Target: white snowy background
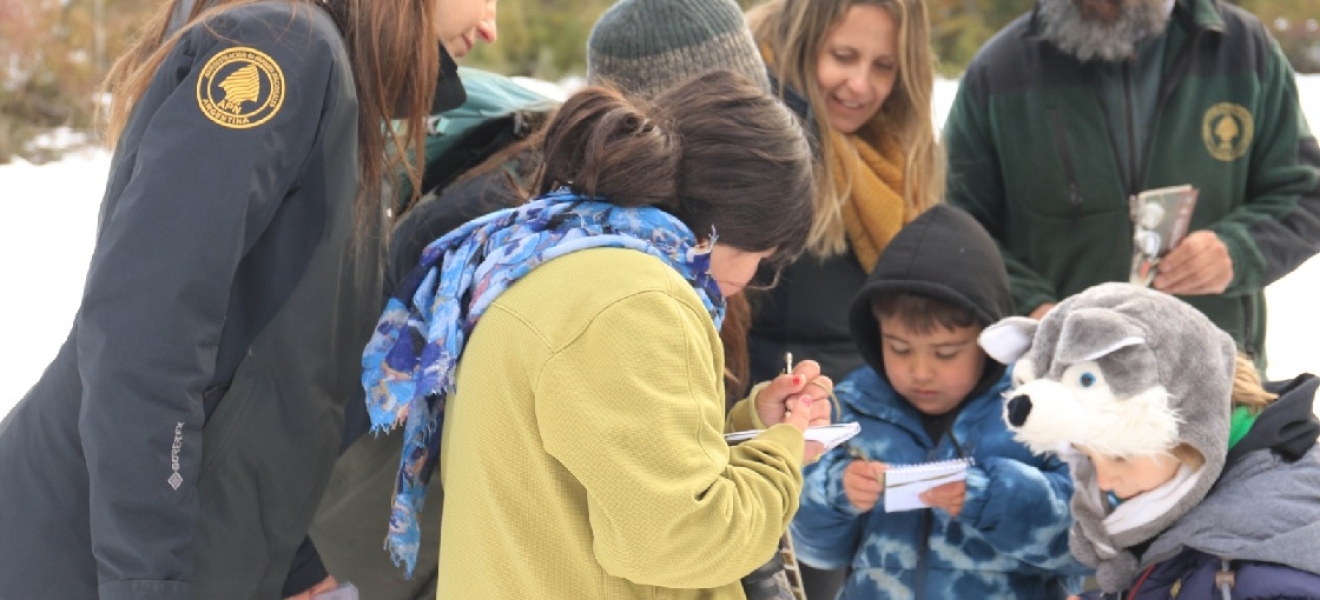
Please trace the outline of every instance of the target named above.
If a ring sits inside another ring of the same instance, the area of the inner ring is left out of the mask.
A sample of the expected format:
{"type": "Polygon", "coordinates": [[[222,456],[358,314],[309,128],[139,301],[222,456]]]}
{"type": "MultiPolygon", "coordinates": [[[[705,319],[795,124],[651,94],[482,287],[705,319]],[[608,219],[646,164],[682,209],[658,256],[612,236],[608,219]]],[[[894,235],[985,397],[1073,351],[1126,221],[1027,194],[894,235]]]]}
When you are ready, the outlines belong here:
{"type": "MultiPolygon", "coordinates": [[[[0,166],[0,286],[0,389],[0,415],[4,415],[37,380],[64,340],[78,306],[93,243],[96,221],[110,159],[105,150],[86,150],[70,154],[60,161],[37,166],[20,161],[0,166]]],[[[1267,289],[1269,315],[1267,350],[1270,360],[1269,377],[1284,378],[1306,371],[1320,374],[1320,307],[1310,305],[1320,297],[1320,257],[1308,262],[1267,289]]],[[[1298,77],[1302,105],[1313,130],[1320,130],[1320,74],[1298,77]]],[[[935,99],[937,125],[941,124],[956,91],[957,81],[939,81],[935,99]]]]}

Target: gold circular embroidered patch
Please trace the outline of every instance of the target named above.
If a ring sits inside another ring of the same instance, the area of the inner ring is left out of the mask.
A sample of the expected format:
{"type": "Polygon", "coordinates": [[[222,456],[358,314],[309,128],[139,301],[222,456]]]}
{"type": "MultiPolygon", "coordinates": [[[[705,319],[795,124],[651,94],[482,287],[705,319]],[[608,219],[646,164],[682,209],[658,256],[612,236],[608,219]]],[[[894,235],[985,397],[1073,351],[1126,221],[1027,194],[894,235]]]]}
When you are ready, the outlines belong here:
{"type": "Polygon", "coordinates": [[[281,108],[285,94],[285,80],[279,65],[269,55],[249,47],[236,47],[224,50],[210,59],[201,70],[197,85],[197,100],[202,113],[210,120],[226,128],[245,129],[258,126],[270,120],[281,108]]]}
{"type": "Polygon", "coordinates": [[[1225,102],[1212,105],[1205,113],[1202,126],[1202,137],[1208,151],[1215,159],[1226,162],[1235,160],[1245,154],[1254,136],[1254,119],[1248,110],[1241,105],[1225,102]]]}

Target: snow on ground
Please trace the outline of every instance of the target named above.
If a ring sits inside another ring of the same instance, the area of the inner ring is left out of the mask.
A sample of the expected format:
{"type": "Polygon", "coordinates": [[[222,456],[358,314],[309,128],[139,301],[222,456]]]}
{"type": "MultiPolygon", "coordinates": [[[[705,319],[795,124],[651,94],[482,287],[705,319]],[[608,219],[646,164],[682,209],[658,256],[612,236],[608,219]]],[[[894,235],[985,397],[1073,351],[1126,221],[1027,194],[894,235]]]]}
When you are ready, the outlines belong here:
{"type": "MultiPolygon", "coordinates": [[[[64,340],[76,312],[93,243],[97,213],[109,164],[109,155],[102,151],[79,151],[59,161],[39,166],[21,162],[0,166],[0,282],[5,283],[0,298],[0,379],[0,415],[6,414],[37,379],[64,340]]],[[[1302,371],[1320,372],[1320,318],[1310,305],[1320,294],[1320,257],[1306,263],[1267,289],[1269,312],[1268,352],[1271,378],[1289,377],[1302,371]]],[[[1320,128],[1320,74],[1298,77],[1304,109],[1313,128],[1320,128]]],[[[940,81],[933,100],[937,122],[943,122],[957,88],[957,81],[940,81]]]]}

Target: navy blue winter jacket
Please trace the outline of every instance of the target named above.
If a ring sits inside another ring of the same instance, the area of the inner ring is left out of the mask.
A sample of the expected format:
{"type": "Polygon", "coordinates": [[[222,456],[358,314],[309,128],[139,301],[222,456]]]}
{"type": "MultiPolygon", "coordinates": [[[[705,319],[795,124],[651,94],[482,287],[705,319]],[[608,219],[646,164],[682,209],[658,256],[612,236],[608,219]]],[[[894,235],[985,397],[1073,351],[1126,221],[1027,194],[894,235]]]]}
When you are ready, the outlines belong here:
{"type": "Polygon", "coordinates": [[[331,16],[312,2],[256,2],[225,10],[181,32],[139,99],[115,149],[80,307],[64,346],[33,388],[0,425],[0,599],[168,600],[277,598],[326,576],[317,560],[294,560],[330,474],[341,438],[343,405],[363,394],[358,379],[361,352],[379,312],[382,252],[370,242],[382,236],[381,214],[357,215],[358,101],[343,37],[331,16]],[[285,591],[286,578],[302,584],[285,591]]]}
{"type": "Polygon", "coordinates": [[[1143,571],[1126,592],[1111,595],[1087,594],[1088,600],[1320,600],[1320,491],[1320,446],[1316,445],[1320,422],[1312,411],[1320,379],[1308,374],[1292,380],[1266,386],[1281,396],[1258,417],[1248,434],[1231,449],[1222,475],[1205,499],[1164,533],[1156,537],[1142,553],[1143,571]],[[1217,576],[1232,579],[1228,597],[1216,582],[1217,576]]]}

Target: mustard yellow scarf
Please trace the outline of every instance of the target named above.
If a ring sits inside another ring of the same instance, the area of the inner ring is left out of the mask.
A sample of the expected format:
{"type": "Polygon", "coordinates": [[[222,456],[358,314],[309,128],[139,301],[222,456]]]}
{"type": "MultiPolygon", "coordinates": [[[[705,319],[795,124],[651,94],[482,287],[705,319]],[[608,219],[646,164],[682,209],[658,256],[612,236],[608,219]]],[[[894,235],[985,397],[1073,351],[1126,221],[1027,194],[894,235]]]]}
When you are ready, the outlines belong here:
{"type": "Polygon", "coordinates": [[[903,196],[905,156],[897,139],[885,134],[871,136],[877,143],[869,141],[856,134],[832,134],[827,135],[832,145],[833,160],[829,166],[831,175],[839,189],[849,189],[850,193],[843,207],[843,219],[847,236],[855,256],[867,273],[873,268],[880,254],[901,227],[918,215],[909,213],[903,196]]]}

